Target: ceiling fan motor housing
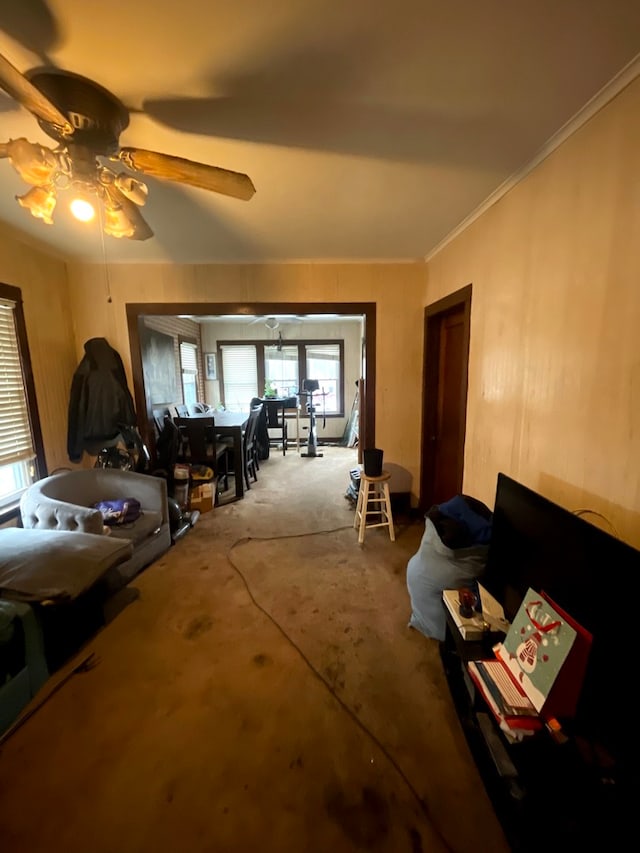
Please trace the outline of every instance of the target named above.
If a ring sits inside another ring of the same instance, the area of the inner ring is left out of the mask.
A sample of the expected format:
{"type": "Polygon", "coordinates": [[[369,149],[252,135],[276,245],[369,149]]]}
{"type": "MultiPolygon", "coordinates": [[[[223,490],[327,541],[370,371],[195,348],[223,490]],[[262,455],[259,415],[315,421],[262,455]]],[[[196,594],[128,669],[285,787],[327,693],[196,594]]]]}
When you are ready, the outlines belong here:
{"type": "MultiPolygon", "coordinates": [[[[85,77],[67,72],[56,72],[42,71],[33,73],[30,77],[30,82],[38,89],[68,118],[74,129],[73,141],[88,148],[99,155],[110,156],[118,151],[120,134],[129,125],[129,113],[122,103],[107,90],[85,77]]],[[[38,118],[39,124],[48,135],[64,145],[69,140],[57,128],[48,121],[38,118]]]]}

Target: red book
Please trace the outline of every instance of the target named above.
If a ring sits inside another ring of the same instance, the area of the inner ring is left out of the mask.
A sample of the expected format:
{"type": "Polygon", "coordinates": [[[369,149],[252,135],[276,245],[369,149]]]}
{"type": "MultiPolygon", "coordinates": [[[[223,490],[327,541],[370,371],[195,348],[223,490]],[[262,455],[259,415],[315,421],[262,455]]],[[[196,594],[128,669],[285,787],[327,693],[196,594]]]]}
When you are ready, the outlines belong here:
{"type": "Polygon", "coordinates": [[[518,740],[541,729],[544,724],[538,715],[532,716],[519,714],[515,715],[505,714],[496,700],[489,685],[485,680],[476,664],[472,660],[467,666],[469,674],[494,716],[502,731],[508,735],[518,740]]]}

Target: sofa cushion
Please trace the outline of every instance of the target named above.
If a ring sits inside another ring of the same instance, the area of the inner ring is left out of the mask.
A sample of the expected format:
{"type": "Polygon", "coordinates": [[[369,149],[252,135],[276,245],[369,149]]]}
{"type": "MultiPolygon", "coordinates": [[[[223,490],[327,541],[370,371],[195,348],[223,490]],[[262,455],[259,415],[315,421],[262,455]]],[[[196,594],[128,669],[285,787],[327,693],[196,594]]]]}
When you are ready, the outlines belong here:
{"type": "Polygon", "coordinates": [[[34,529],[6,528],[0,530],[0,597],[25,601],[56,601],[73,600],[87,590],[111,568],[129,559],[133,549],[130,542],[116,537],[77,532],[34,529]]]}

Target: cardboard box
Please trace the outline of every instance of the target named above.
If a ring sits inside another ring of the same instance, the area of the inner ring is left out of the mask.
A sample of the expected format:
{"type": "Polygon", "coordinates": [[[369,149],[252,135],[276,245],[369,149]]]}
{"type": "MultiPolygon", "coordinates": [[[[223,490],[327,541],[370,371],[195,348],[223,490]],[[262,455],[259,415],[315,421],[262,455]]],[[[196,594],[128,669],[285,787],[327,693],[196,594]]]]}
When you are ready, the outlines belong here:
{"type": "Polygon", "coordinates": [[[190,510],[198,510],[202,513],[212,510],[214,505],[214,483],[205,483],[192,488],[190,492],[190,510]]]}

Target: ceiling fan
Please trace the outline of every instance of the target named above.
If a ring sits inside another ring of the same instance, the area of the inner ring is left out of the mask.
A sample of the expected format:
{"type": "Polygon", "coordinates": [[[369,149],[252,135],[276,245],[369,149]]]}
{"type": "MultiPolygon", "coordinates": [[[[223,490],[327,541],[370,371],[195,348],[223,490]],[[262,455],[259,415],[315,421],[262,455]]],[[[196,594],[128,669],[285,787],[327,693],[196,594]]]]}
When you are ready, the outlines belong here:
{"type": "Polygon", "coordinates": [[[251,319],[248,325],[252,325],[260,323],[264,324],[269,330],[274,331],[282,324],[298,324],[303,322],[303,318],[297,315],[260,315],[251,319]]]}
{"type": "Polygon", "coordinates": [[[54,149],[22,138],[0,143],[0,158],[8,158],[20,176],[32,186],[24,195],[15,199],[34,216],[51,225],[59,192],[70,191],[72,213],[79,219],[87,221],[93,218],[98,207],[104,232],[112,236],[144,241],[154,234],[138,209],[145,203],[148,193],[147,185],[126,171],[114,171],[102,159],[123,165],[135,175],[151,176],[188,185],[248,201],[256,191],[251,179],[245,174],[145,149],[119,146],[119,136],[129,123],[129,111],[114,95],[88,78],[58,70],[37,71],[26,77],[0,54],[0,87],[36,117],[41,128],[58,143],[54,149]]]}

